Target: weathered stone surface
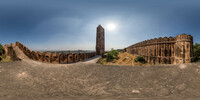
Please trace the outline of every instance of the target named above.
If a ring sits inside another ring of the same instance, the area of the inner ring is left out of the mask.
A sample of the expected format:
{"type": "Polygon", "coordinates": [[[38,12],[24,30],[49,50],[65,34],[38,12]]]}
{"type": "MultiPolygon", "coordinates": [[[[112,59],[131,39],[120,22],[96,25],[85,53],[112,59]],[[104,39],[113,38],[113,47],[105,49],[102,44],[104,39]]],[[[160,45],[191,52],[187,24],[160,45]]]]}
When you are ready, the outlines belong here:
{"type": "Polygon", "coordinates": [[[46,52],[45,54],[44,52],[43,58],[43,62],[50,63],[51,61],[51,53],[50,52],[46,52]]]}
{"type": "Polygon", "coordinates": [[[24,45],[23,50],[24,54],[28,54],[27,53],[28,48],[25,46],[24,45]]]}
{"type": "Polygon", "coordinates": [[[86,53],[81,54],[83,55],[83,60],[86,60],[87,58],[87,57],[86,53]]]}
{"type": "Polygon", "coordinates": [[[19,46],[20,44],[20,42],[16,42],[16,46],[19,46]]]}
{"type": "Polygon", "coordinates": [[[85,60],[89,59],[88,58],[88,53],[83,54],[85,55],[85,60]]]}
{"type": "Polygon", "coordinates": [[[95,56],[95,52],[91,52],[93,53],[88,53],[88,58],[94,57],[95,56]]]}
{"type": "Polygon", "coordinates": [[[76,62],[80,61],[80,57],[79,54],[75,54],[73,55],[74,57],[74,61],[76,62]]]}
{"type": "Polygon", "coordinates": [[[59,62],[59,56],[55,51],[51,56],[51,63],[58,64],[59,62]]]}
{"type": "Polygon", "coordinates": [[[43,53],[41,52],[37,52],[36,55],[36,60],[40,62],[44,61],[43,60],[43,53]]]}
{"type": "Polygon", "coordinates": [[[69,54],[67,55],[68,57],[68,63],[73,63],[74,62],[74,58],[73,54],[69,54]]]}
{"type": "Polygon", "coordinates": [[[143,56],[146,61],[150,63],[159,63],[172,64],[176,64],[187,63],[191,62],[191,61],[193,57],[193,47],[192,49],[193,42],[193,38],[191,35],[181,34],[183,35],[178,35],[175,37],[174,38],[172,37],[167,38],[167,37],[155,39],[148,40],[138,43],[137,43],[126,48],[126,51],[130,53],[138,55],[143,56]]]}
{"type": "Polygon", "coordinates": [[[33,50],[30,54],[30,58],[33,60],[36,60],[36,52],[34,51],[33,50]]]}
{"type": "Polygon", "coordinates": [[[9,44],[13,47],[15,47],[15,43],[13,43],[9,44]]]}
{"type": "Polygon", "coordinates": [[[24,45],[22,44],[21,43],[19,47],[23,52],[24,45]]]}
{"type": "Polygon", "coordinates": [[[103,55],[105,52],[105,44],[104,33],[104,29],[100,24],[97,28],[96,42],[96,51],[97,55],[103,55]]]}
{"type": "Polygon", "coordinates": [[[31,53],[32,51],[28,49],[26,55],[27,57],[31,58],[31,53]]]}
{"type": "Polygon", "coordinates": [[[67,59],[68,57],[66,53],[63,53],[59,55],[60,62],[61,64],[65,64],[69,61],[67,59]]]}
{"type": "Polygon", "coordinates": [[[7,55],[11,57],[12,61],[17,61],[21,60],[21,59],[17,57],[16,53],[13,46],[8,46],[7,49],[7,55]]]}
{"type": "MultiPolygon", "coordinates": [[[[55,63],[72,63],[77,62],[81,60],[85,60],[96,55],[96,52],[89,53],[75,54],[60,54],[60,55],[56,53],[51,54],[50,52],[43,53],[41,52],[37,52],[30,50],[25,46],[21,43],[20,42],[16,42],[16,46],[17,46],[23,51],[25,55],[31,59],[42,62],[55,63]]],[[[14,47],[14,44],[10,44],[12,45],[7,45],[9,46],[13,45],[14,47]]]]}
{"type": "Polygon", "coordinates": [[[80,61],[84,60],[84,54],[82,53],[79,54],[80,60],[80,61]]]}
{"type": "Polygon", "coordinates": [[[5,54],[8,55],[8,47],[9,47],[11,46],[7,44],[5,45],[4,46],[5,54]]]}

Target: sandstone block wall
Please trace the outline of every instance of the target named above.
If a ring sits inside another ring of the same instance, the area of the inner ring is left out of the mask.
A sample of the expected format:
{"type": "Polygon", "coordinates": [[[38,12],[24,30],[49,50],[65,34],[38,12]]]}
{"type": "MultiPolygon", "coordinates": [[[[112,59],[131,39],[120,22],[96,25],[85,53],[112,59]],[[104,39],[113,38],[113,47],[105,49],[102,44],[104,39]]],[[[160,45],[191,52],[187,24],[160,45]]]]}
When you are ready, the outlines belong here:
{"type": "Polygon", "coordinates": [[[8,55],[8,47],[9,47],[11,46],[7,44],[5,45],[4,46],[5,54],[8,55]]]}
{"type": "Polygon", "coordinates": [[[130,53],[138,55],[143,56],[146,61],[150,63],[156,64],[160,63],[167,64],[177,64],[188,63],[192,61],[193,57],[193,37],[190,35],[186,35],[185,33],[181,35],[178,35],[175,37],[154,38],[154,39],[147,40],[137,43],[126,48],[126,51],[130,53]]]}
{"type": "Polygon", "coordinates": [[[68,63],[73,63],[74,62],[74,58],[73,54],[68,54],[68,63]]]}
{"type": "Polygon", "coordinates": [[[58,64],[58,63],[62,64],[73,63],[80,61],[85,60],[89,58],[94,57],[96,54],[96,52],[88,53],[79,53],[81,54],[77,53],[73,54],[68,53],[70,54],[63,53],[59,54],[55,52],[53,53],[47,52],[43,52],[45,53],[33,51],[29,49],[21,43],[20,42],[16,42],[16,46],[18,46],[24,53],[28,57],[33,60],[40,61],[40,62],[53,63],[58,64]]]}
{"type": "Polygon", "coordinates": [[[55,63],[59,63],[59,56],[55,51],[51,56],[51,62],[57,64],[55,63]]]}
{"type": "Polygon", "coordinates": [[[68,63],[68,59],[67,54],[63,53],[59,55],[60,62],[61,64],[65,64],[68,63]]]}
{"type": "Polygon", "coordinates": [[[16,47],[15,43],[11,43],[10,45],[6,44],[7,45],[4,45],[5,54],[9,56],[10,56],[13,61],[17,61],[22,60],[18,58],[15,51],[14,52],[15,45],[16,47]]]}
{"type": "Polygon", "coordinates": [[[51,53],[47,52],[46,51],[43,55],[43,62],[50,63],[51,63],[51,53]]]}
{"type": "Polygon", "coordinates": [[[74,54],[74,61],[76,62],[80,61],[79,54],[74,54]]]}
{"type": "Polygon", "coordinates": [[[105,52],[105,41],[104,36],[105,38],[104,33],[104,29],[100,24],[97,28],[96,42],[96,51],[97,55],[103,55],[105,52]]]}
{"type": "Polygon", "coordinates": [[[37,52],[36,55],[36,60],[40,62],[44,61],[43,60],[43,56],[42,52],[37,52]]]}

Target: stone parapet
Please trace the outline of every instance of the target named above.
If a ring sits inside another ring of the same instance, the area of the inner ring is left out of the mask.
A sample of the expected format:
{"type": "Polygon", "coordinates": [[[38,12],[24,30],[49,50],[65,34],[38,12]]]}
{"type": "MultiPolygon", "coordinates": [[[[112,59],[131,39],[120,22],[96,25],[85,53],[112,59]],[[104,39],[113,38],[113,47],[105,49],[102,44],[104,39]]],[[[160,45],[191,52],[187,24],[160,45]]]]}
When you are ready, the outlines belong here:
{"type": "MultiPolygon", "coordinates": [[[[48,63],[61,64],[73,63],[88,59],[89,58],[94,57],[96,54],[96,52],[88,53],[81,53],[69,54],[63,53],[59,54],[55,52],[53,53],[47,52],[41,53],[43,52],[38,52],[30,50],[29,48],[25,46],[21,43],[20,42],[16,42],[16,46],[17,46],[23,51],[26,56],[33,60],[37,60],[36,61],[48,63]]],[[[9,46],[10,48],[10,45],[6,45],[3,47],[5,47],[9,46]]]]}
{"type": "Polygon", "coordinates": [[[176,37],[166,37],[162,38],[162,37],[143,41],[130,46],[126,48],[125,48],[127,52],[138,55],[143,56],[147,62],[156,64],[157,63],[171,64],[175,64],[188,63],[192,61],[193,57],[193,37],[190,35],[186,35],[185,33],[181,35],[177,35],[176,37]]]}

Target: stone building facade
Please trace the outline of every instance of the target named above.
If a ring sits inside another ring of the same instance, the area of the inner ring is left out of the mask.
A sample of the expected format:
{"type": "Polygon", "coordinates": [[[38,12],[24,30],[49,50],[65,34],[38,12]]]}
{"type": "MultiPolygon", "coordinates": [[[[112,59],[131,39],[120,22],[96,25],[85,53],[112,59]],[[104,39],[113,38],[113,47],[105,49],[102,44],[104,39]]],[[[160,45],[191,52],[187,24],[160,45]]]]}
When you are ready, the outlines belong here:
{"type": "Polygon", "coordinates": [[[166,64],[178,64],[189,63],[192,61],[193,57],[193,37],[190,35],[186,35],[185,33],[181,35],[177,35],[176,37],[172,37],[166,38],[168,37],[161,38],[157,38],[140,42],[130,46],[126,48],[126,51],[132,54],[134,54],[142,56],[147,62],[155,64],[161,63],[166,64]]]}
{"type": "Polygon", "coordinates": [[[105,52],[105,40],[104,36],[105,38],[104,33],[104,29],[100,24],[97,28],[96,41],[96,54],[99,55],[103,55],[105,52]]]}

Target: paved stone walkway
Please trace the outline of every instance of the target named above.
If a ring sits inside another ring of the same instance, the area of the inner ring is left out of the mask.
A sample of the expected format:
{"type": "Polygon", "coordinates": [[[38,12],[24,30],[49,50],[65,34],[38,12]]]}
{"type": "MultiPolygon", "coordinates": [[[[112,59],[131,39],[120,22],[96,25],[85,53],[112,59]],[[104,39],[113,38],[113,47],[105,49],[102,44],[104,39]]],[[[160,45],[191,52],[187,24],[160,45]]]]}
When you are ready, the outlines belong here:
{"type": "Polygon", "coordinates": [[[133,100],[137,99],[146,100],[168,100],[166,99],[175,100],[199,100],[200,94],[200,63],[195,63],[180,65],[167,65],[145,66],[105,66],[95,63],[99,57],[97,56],[87,61],[84,61],[72,64],[57,64],[43,63],[35,61],[28,59],[23,59],[22,61],[8,62],[0,63],[0,100],[56,100],[93,100],[133,100]]]}

